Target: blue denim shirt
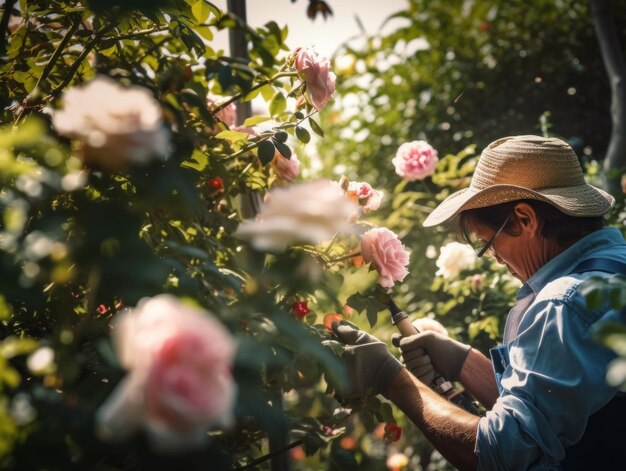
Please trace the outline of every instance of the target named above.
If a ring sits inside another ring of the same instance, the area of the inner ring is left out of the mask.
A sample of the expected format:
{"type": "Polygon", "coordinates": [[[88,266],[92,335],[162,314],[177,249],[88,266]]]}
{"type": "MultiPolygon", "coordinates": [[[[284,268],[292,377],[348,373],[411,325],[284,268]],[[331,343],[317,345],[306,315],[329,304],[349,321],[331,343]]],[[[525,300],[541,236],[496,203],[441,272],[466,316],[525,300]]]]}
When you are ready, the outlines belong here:
{"type": "Polygon", "coordinates": [[[605,377],[607,365],[616,356],[593,339],[594,324],[607,320],[619,320],[620,314],[607,305],[593,312],[587,309],[584,298],[578,291],[581,281],[593,275],[608,276],[603,272],[570,273],[582,260],[593,257],[609,258],[626,263],[626,244],[618,229],[606,228],[588,235],[561,253],[536,272],[518,291],[518,300],[534,292],[536,297],[521,319],[516,335],[505,344],[509,361],[500,378],[501,393],[494,406],[478,423],[476,450],[480,470],[543,470],[556,469],[565,456],[565,449],[579,441],[585,430],[588,417],[601,408],[616,394],[617,389],[606,384],[605,377]]]}

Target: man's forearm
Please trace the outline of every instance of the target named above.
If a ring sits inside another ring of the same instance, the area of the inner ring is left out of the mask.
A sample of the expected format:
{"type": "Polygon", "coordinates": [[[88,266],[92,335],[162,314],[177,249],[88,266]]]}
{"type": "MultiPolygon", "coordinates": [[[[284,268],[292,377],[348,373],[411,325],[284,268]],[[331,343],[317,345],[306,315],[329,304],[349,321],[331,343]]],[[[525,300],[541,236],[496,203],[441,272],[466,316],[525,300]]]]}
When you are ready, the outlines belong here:
{"type": "Polygon", "coordinates": [[[462,470],[475,470],[477,466],[477,459],[474,451],[476,439],[476,434],[479,418],[463,410],[440,396],[414,377],[408,370],[404,369],[397,374],[386,393],[386,397],[399,407],[412,422],[416,424],[438,451],[455,466],[462,470]]]}
{"type": "Polygon", "coordinates": [[[471,349],[462,367],[459,380],[468,392],[470,392],[488,411],[492,408],[499,396],[491,361],[476,349],[471,349]]]}

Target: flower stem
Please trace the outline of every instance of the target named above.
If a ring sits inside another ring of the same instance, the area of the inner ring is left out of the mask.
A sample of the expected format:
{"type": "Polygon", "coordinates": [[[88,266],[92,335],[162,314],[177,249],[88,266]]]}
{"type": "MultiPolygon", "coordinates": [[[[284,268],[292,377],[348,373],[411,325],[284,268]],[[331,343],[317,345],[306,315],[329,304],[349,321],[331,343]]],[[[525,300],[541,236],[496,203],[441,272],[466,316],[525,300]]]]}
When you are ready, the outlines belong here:
{"type": "Polygon", "coordinates": [[[361,254],[360,250],[359,252],[350,253],[340,257],[333,259],[328,260],[326,264],[331,264],[350,259],[361,255],[361,254]]]}

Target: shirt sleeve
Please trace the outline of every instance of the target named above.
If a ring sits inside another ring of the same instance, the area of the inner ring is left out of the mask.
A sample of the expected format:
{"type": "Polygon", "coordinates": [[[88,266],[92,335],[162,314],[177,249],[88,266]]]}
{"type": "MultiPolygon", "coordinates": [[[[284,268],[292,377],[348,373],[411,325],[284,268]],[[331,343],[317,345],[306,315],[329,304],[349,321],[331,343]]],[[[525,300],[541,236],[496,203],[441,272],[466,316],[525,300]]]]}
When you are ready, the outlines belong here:
{"type": "MultiPolygon", "coordinates": [[[[538,299],[525,314],[519,327],[518,335],[509,345],[510,362],[502,377],[502,394],[492,409],[479,421],[476,448],[480,470],[542,470],[556,469],[565,456],[565,449],[579,441],[584,432],[588,417],[599,409],[615,395],[616,389],[608,386],[605,381],[606,364],[615,356],[592,338],[592,324],[594,320],[584,306],[582,297],[570,289],[570,294],[556,299],[538,299]]],[[[596,319],[603,314],[597,313],[596,319]]]]}

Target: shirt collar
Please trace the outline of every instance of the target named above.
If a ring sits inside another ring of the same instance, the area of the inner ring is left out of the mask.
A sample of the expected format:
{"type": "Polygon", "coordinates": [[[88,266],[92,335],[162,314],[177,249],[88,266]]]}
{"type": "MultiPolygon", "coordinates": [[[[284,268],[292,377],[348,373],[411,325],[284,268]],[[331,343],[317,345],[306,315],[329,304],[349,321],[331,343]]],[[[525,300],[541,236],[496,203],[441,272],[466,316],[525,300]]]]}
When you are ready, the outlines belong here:
{"type": "Polygon", "coordinates": [[[543,266],[527,280],[518,292],[517,297],[519,299],[527,295],[531,292],[537,293],[549,282],[561,276],[569,274],[573,268],[590,254],[598,250],[612,246],[619,245],[624,243],[624,239],[620,231],[615,228],[603,228],[592,233],[579,240],[552,259],[543,266]]]}

